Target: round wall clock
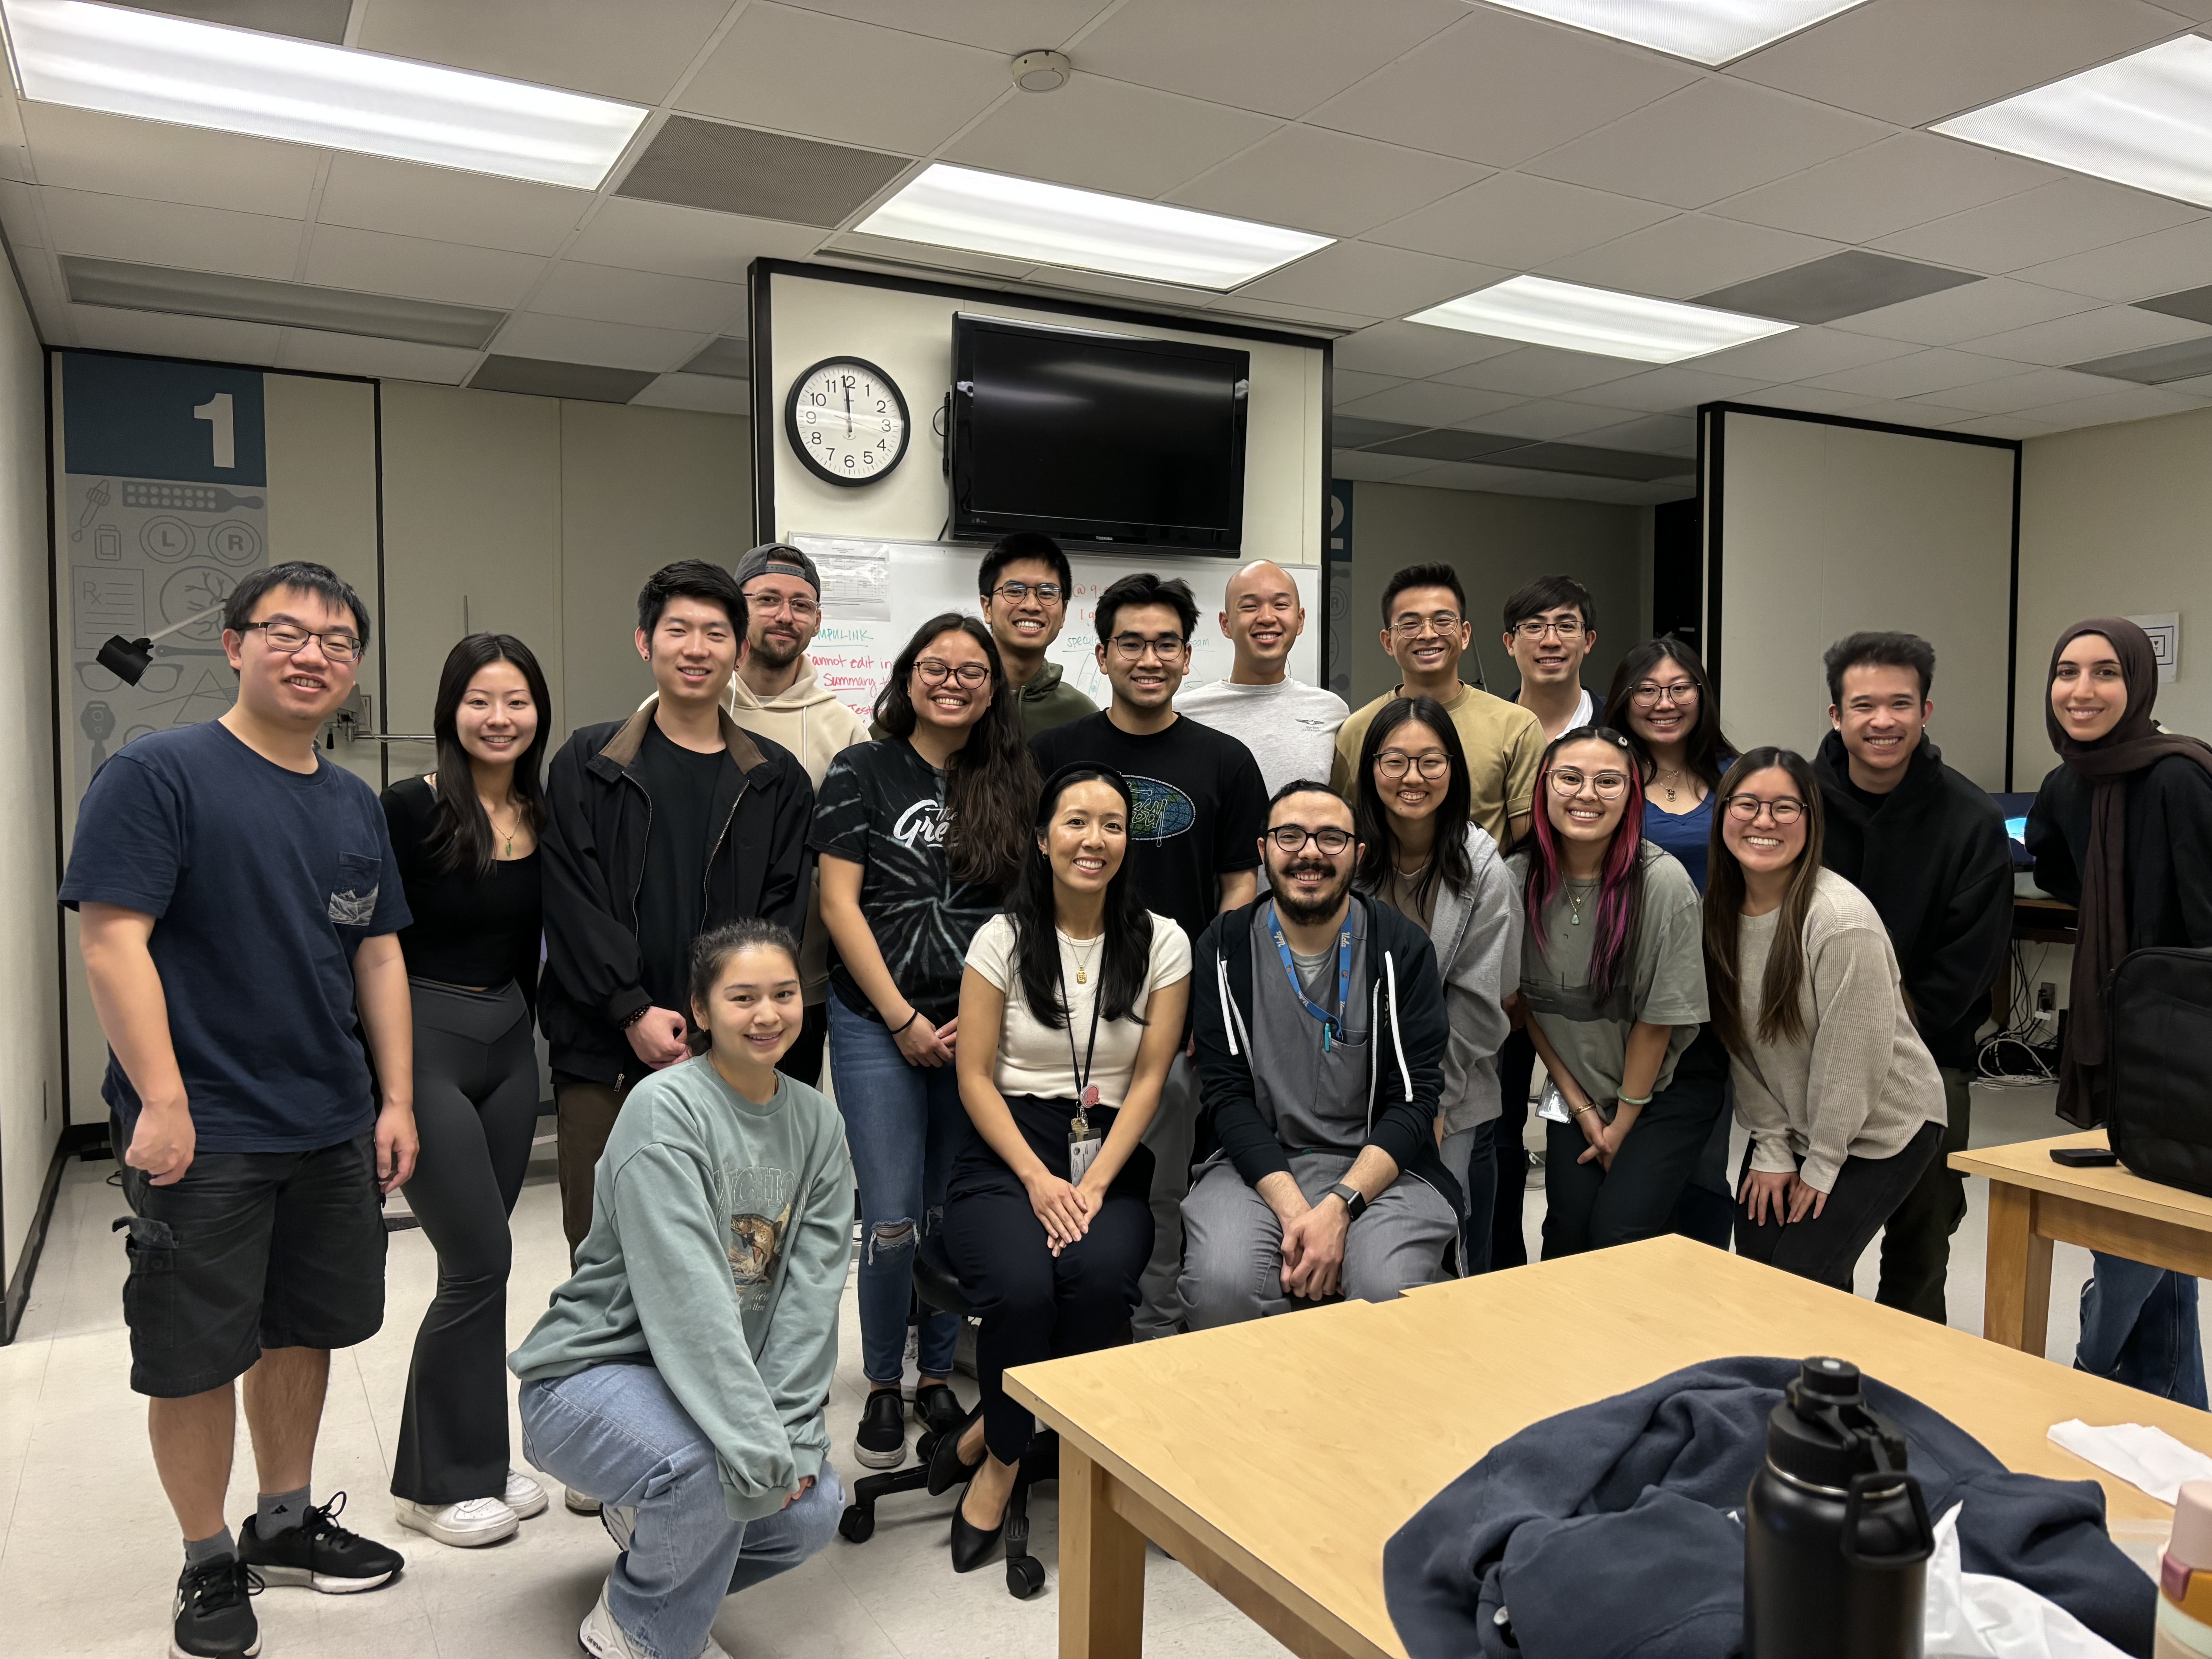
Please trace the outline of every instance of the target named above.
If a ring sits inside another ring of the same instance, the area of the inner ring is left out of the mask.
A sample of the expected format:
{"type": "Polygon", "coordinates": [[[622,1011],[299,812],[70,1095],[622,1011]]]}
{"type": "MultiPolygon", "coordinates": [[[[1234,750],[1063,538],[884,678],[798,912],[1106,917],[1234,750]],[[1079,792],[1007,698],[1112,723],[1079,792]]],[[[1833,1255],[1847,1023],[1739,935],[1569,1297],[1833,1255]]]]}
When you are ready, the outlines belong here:
{"type": "Polygon", "coordinates": [[[904,458],[911,434],[908,405],[897,385],[876,365],[854,356],[837,356],[817,362],[793,381],[785,410],[786,435],[795,453],[814,474],[831,483],[848,487],[863,486],[889,475],[904,458]]]}

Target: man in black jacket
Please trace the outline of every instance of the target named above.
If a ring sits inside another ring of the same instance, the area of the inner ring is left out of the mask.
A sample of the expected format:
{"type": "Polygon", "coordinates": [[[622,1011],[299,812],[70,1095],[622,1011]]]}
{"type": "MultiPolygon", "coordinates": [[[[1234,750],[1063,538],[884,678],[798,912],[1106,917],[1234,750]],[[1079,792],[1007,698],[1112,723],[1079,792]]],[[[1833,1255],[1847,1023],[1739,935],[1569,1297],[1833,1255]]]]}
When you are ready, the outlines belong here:
{"type": "Polygon", "coordinates": [[[1903,633],[1857,633],[1838,642],[1825,655],[1832,726],[1814,761],[1826,815],[1824,862],[1872,900],[1891,938],[1916,1023],[1944,1079],[1948,1121],[1942,1152],[1885,1226],[1879,1302],[1943,1323],[1950,1239],[1966,1212],[1963,1176],[1948,1168],[1948,1155],[1966,1147],[1977,1036],[2008,947],[2014,882],[2002,811],[1991,795],[1942,762],[1940,750],[1925,736],[1936,655],[1926,640],[1903,633]]]}
{"type": "Polygon", "coordinates": [[[1395,909],[1351,892],[1358,850],[1351,808],[1324,783],[1300,780],[1274,795],[1261,848],[1273,896],[1217,916],[1194,952],[1193,1000],[1201,1090],[1222,1150],[1182,1201],[1187,1249],[1178,1291],[1193,1330],[1271,1315],[1339,1296],[1379,1301],[1441,1278],[1462,1200],[1439,1158],[1434,1131],[1449,1024],[1427,934],[1395,909]]]}
{"type": "Polygon", "coordinates": [[[691,944],[702,931],[745,917],[762,917],[799,933],[805,923],[813,859],[805,846],[814,795],[804,766],[783,747],[738,727],[722,706],[744,630],[745,604],[730,572],[702,561],[683,561],[656,572],[641,592],[635,644],[654,675],[659,695],[627,720],[578,728],[551,763],[542,844],[546,962],[538,1006],[554,1074],[564,1228],[573,1252],[590,1226],[593,1170],[628,1091],[642,1077],[690,1054],[686,986],[691,944]]]}

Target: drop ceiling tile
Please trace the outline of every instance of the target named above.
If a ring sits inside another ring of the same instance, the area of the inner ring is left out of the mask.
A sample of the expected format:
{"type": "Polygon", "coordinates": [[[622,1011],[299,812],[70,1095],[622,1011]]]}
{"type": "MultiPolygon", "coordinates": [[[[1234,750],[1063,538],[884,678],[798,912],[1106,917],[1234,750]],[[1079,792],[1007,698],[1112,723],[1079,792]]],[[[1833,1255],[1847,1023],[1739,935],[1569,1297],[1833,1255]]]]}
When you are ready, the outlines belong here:
{"type": "Polygon", "coordinates": [[[1946,392],[1952,388],[2019,374],[2017,362],[1965,351],[1936,348],[1893,357],[1888,360],[1808,379],[1807,384],[1873,398],[1898,399],[1946,392]]]}
{"type": "Polygon", "coordinates": [[[146,122],[51,104],[27,103],[20,106],[40,184],[76,190],[298,219],[305,216],[323,152],[313,148],[181,125],[146,122]]]}
{"type": "Polygon", "coordinates": [[[1730,74],[1914,128],[2053,80],[2178,33],[2184,24],[2173,13],[2136,0],[1872,0],[1730,65],[1730,74]]]}
{"type": "Polygon", "coordinates": [[[1482,416],[1526,401],[1523,398],[1429,381],[1411,381],[1340,406],[1340,412],[1362,418],[1402,422],[1422,426],[1453,425],[1476,422],[1482,416]]]}
{"type": "Polygon", "coordinates": [[[754,258],[804,259],[823,239],[817,228],[619,197],[603,198],[587,224],[565,250],[565,257],[592,264],[726,282],[742,281],[754,258]]]}
{"type": "Polygon", "coordinates": [[[904,269],[1018,281],[1038,267],[1030,261],[1005,259],[962,250],[934,247],[904,240],[839,232],[824,240],[817,257],[847,253],[860,260],[904,269]]]}
{"type": "Polygon", "coordinates": [[[349,18],[352,0],[118,0],[130,8],[331,45],[342,45],[349,18]]]}
{"type": "Polygon", "coordinates": [[[1638,365],[1627,360],[1539,345],[1524,345],[1504,354],[1485,359],[1434,377],[1448,383],[1529,397],[1547,398],[1621,379],[1638,372],[1638,365]]]}
{"type": "Polygon", "coordinates": [[[1332,455],[1332,475],[1335,477],[1363,482],[1395,482],[1425,470],[1431,464],[1419,458],[1387,455],[1370,451],[1338,450],[1332,455]]]}
{"type": "Polygon", "coordinates": [[[1951,405],[1989,414],[2009,414],[2045,404],[2106,394],[2119,388],[2111,380],[2065,369],[2044,368],[2028,370],[2016,375],[1951,390],[1942,395],[1951,405]]]}
{"type": "Polygon", "coordinates": [[[596,265],[565,258],[556,263],[530,303],[532,312],[616,323],[644,324],[659,328],[726,332],[745,328],[747,291],[744,285],[596,265]]]}
{"type": "Polygon", "coordinates": [[[2022,191],[2062,176],[2053,168],[1936,134],[1908,131],[1717,204],[1711,209],[1722,216],[1860,244],[2022,191]]]}
{"type": "Polygon", "coordinates": [[[1584,442],[1613,449],[1693,455],[1696,441],[1696,422],[1689,417],[1671,416],[1644,416],[1587,432],[1582,435],[1584,442]]]}
{"type": "Polygon", "coordinates": [[[1774,381],[1793,381],[1816,375],[1838,373],[1908,354],[1913,348],[1898,342],[1839,332],[1825,326],[1804,326],[1698,359],[1700,367],[1716,372],[1774,381]]]}
{"type": "Polygon", "coordinates": [[[1547,263],[1539,274],[1656,297],[1684,299],[1816,259],[1838,251],[1835,243],[1705,214],[1682,214],[1590,250],[1547,263]]]}
{"type": "Polygon", "coordinates": [[[2183,380],[2170,383],[2164,388],[2170,391],[2212,398],[2212,374],[2183,380]]]}
{"type": "Polygon", "coordinates": [[[1612,451],[1588,444],[1541,443],[1496,458],[1503,463],[1541,471],[1571,473],[1583,476],[1646,481],[1684,475],[1692,468],[1682,458],[1645,452],[1612,451]]]}
{"type": "Polygon", "coordinates": [[[1602,428],[1619,426],[1635,418],[1629,411],[1552,399],[1541,399],[1480,416],[1479,425],[1483,433],[1543,441],[1573,439],[1595,445],[1601,441],[1591,434],[1602,428]]]}
{"type": "Polygon", "coordinates": [[[1549,177],[1690,209],[1698,208],[1874,143],[1891,132],[1882,123],[1724,77],[1712,76],[1528,162],[1528,170],[1549,177]]]}
{"type": "Polygon", "coordinates": [[[1973,417],[1973,411],[1918,399],[1876,399],[1860,404],[1843,412],[1849,418],[1931,430],[1949,425],[1957,421],[1973,417]]]}
{"type": "Polygon", "coordinates": [[[2178,392],[2170,387],[2137,387],[2053,404],[2033,406],[2023,411],[2028,417],[2049,422],[2064,430],[2091,425],[2143,419],[2203,407],[2212,399],[2178,392]]]}
{"type": "Polygon", "coordinates": [[[2020,416],[1981,416],[1969,420],[1952,422],[1947,429],[1957,432],[2018,441],[2049,434],[2060,428],[2051,423],[2020,416]]]}
{"type": "Polygon", "coordinates": [[[1340,367],[1334,367],[1331,377],[1332,401],[1338,407],[1405,383],[1406,378],[1349,370],[1340,367]]]}
{"type": "Polygon", "coordinates": [[[471,350],[289,328],[283,331],[274,362],[277,368],[459,386],[478,361],[479,354],[471,350]]]}
{"type": "Polygon", "coordinates": [[[2212,332],[2203,324],[2125,306],[2103,307],[1966,342],[1970,349],[1995,356],[2049,365],[2064,365],[2202,337],[2212,332]]]}
{"type": "Polygon", "coordinates": [[[1298,116],[1466,15],[1466,8],[1454,0],[1363,0],[1354,8],[1334,0],[1214,0],[1195,6],[1184,0],[1131,0],[1082,40],[1078,58],[1085,70],[1209,100],[1285,117],[1298,116]]]}
{"type": "Polygon", "coordinates": [[[1828,325],[1832,330],[1929,345],[1948,344],[2097,307],[2094,300],[2010,278],[1994,277],[1839,319],[1828,325]]]}
{"type": "Polygon", "coordinates": [[[1735,399],[1744,393],[1765,389],[1765,381],[1716,374],[1680,364],[1638,372],[1584,392],[1566,393],[1567,399],[1652,413],[1683,414],[1708,401],[1735,399]]]}
{"type": "Polygon", "coordinates": [[[1859,249],[1848,249],[1809,263],[1694,297],[1698,303],[1803,325],[1824,324],[1929,294],[1973,283],[1980,279],[1972,273],[1859,249]]]}
{"type": "Polygon", "coordinates": [[[317,222],[529,253],[549,254],[558,249],[593,199],[590,191],[496,178],[357,155],[335,154],[316,211],[317,222]]]}
{"type": "Polygon", "coordinates": [[[1371,313],[1357,313],[1322,307],[1297,305],[1231,295],[1211,299],[1205,309],[1226,316],[1241,317],[1263,322],[1299,325],[1340,337],[1375,324],[1379,319],[1371,313]]]}
{"type": "Polygon", "coordinates": [[[678,103],[687,111],[744,122],[749,125],[913,155],[930,152],[1012,87],[1006,58],[996,53],[781,5],[749,6],[684,90],[678,103]]]}
{"type": "Polygon", "coordinates": [[[318,225],[311,233],[304,281],[319,285],[507,309],[520,305],[546,264],[536,256],[331,225],[318,225]]]}
{"type": "Polygon", "coordinates": [[[1474,432],[1446,428],[1419,431],[1373,447],[1373,453],[1421,459],[1429,461],[1464,461],[1525,446],[1532,441],[1523,436],[1474,432]]]}
{"type": "Polygon", "coordinates": [[[751,388],[747,381],[716,377],[678,373],[660,375],[630,400],[632,404],[750,417],[751,411],[751,388]]]}
{"type": "Polygon", "coordinates": [[[526,313],[512,317],[493,341],[498,355],[664,373],[674,371],[714,337],[706,331],[691,332],[526,313]]]}
{"type": "Polygon", "coordinates": [[[1032,48],[1061,46],[1095,16],[1111,9],[1112,0],[783,0],[783,3],[989,49],[1009,56],[1032,48]]]}
{"type": "Polygon", "coordinates": [[[2212,274],[2212,218],[2198,218],[2169,228],[2121,240],[2045,264],[2029,266],[2015,273],[2021,280],[2109,301],[2127,302],[2203,283],[2212,274]]]}
{"type": "Polygon", "coordinates": [[[467,382],[474,389],[582,401],[626,404],[655,380],[649,373],[582,362],[494,355],[486,358],[467,382]]]}
{"type": "Polygon", "coordinates": [[[17,265],[36,328],[42,340],[50,344],[74,343],[64,334],[70,308],[59,279],[56,258],[45,250],[27,250],[18,254],[17,265]]]}
{"type": "Polygon", "coordinates": [[[1379,323],[1336,341],[1332,358],[1340,374],[1346,369],[1407,378],[1425,378],[1486,358],[1523,349],[1522,343],[1393,319],[1379,323]]]}
{"type": "Polygon", "coordinates": [[[2068,178],[1894,234],[1877,244],[1882,250],[1993,275],[2009,273],[2204,217],[2198,210],[2106,182],[2086,178],[2068,178]]]}
{"type": "Polygon", "coordinates": [[[745,216],[828,228],[840,225],[910,167],[908,158],[871,149],[678,114],[665,118],[616,188],[618,195],[745,216]]]}
{"type": "Polygon", "coordinates": [[[1671,210],[1646,202],[1520,173],[1501,173],[1368,233],[1370,240],[1522,270],[1614,240],[1673,216],[1671,210]]]}
{"type": "Polygon", "coordinates": [[[1329,441],[1334,448],[1348,450],[1365,447],[1413,435],[1423,428],[1401,422],[1367,420],[1332,413],[1328,429],[1329,441]]]}
{"type": "Polygon", "coordinates": [[[2185,391],[2194,389],[2189,383],[2212,372],[2212,336],[2169,345],[2120,354],[2067,365],[2078,372],[2145,385],[2177,386],[2185,391]]]}
{"type": "Polygon", "coordinates": [[[1730,394],[1727,401],[1757,406],[1812,414],[1839,414],[1866,403],[1863,394],[1840,392],[1801,384],[1778,386],[1763,390],[1730,394]]]}
{"type": "Polygon", "coordinates": [[[1039,264],[1032,267],[1024,279],[1024,285],[1067,295],[1109,296],[1170,310],[1200,310],[1222,296],[1212,291],[1067,267],[1039,264]]]}
{"type": "Polygon", "coordinates": [[[1494,283],[1510,274],[1508,270],[1361,241],[1339,241],[1243,288],[1238,293],[1293,302],[1309,302],[1370,315],[1399,317],[1494,283]]]}
{"type": "Polygon", "coordinates": [[[305,226],[296,220],[48,187],[40,196],[53,250],[147,264],[283,279],[292,278],[305,226]]]}
{"type": "Polygon", "coordinates": [[[0,228],[4,228],[10,245],[18,250],[43,247],[48,236],[39,207],[40,191],[37,187],[8,180],[0,182],[0,228]]]}
{"type": "Polygon", "coordinates": [[[1177,189],[1167,199],[1195,209],[1335,236],[1350,236],[1430,203],[1484,177],[1487,170],[1476,164],[1309,125],[1291,124],[1177,189]]]}
{"type": "Polygon", "coordinates": [[[730,9],[726,0],[654,0],[651,5],[612,5],[592,0],[367,0],[356,40],[363,49],[647,104],[661,101],[730,9]]]}
{"type": "Polygon", "coordinates": [[[258,367],[272,365],[283,330],[266,325],[164,313],[143,313],[106,307],[70,304],[64,308],[79,345],[88,348],[198,359],[258,367]]]}
{"type": "Polygon", "coordinates": [[[947,159],[971,166],[1144,198],[1155,198],[1266,137],[1279,125],[1274,118],[1078,72],[1062,89],[1048,94],[1017,95],[1000,106],[946,152],[947,159]]]}
{"type": "Polygon", "coordinates": [[[1307,118],[1317,125],[1498,167],[1510,167],[1618,118],[1698,79],[1695,70],[1594,35],[1504,11],[1476,10],[1458,24],[1329,101],[1307,118]]]}

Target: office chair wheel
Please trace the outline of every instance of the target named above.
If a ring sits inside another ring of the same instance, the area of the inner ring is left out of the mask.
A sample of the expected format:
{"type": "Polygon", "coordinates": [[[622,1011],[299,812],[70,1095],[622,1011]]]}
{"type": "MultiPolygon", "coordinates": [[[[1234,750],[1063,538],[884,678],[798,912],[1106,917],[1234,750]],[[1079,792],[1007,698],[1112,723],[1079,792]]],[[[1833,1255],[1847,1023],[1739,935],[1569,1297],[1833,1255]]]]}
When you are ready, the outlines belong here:
{"type": "Polygon", "coordinates": [[[1007,1559],[1006,1565],[1006,1575],[1008,1591],[1016,1599],[1028,1600],[1041,1592],[1045,1583],[1046,1573],[1042,1563],[1032,1555],[1007,1559]]]}
{"type": "Polygon", "coordinates": [[[866,1542],[875,1530],[875,1517],[872,1509],[864,1509],[859,1504],[848,1505],[841,1516],[838,1527],[839,1534],[849,1542],[859,1544],[866,1542]]]}

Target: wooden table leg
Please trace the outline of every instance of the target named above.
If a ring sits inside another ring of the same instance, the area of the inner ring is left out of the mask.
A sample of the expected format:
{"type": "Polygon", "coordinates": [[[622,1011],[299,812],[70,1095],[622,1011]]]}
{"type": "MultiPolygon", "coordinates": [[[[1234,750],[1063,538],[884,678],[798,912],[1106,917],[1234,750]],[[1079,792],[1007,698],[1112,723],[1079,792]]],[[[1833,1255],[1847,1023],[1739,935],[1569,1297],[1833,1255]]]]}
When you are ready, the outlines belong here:
{"type": "Polygon", "coordinates": [[[1146,1555],[1146,1538],[1109,1505],[1108,1489],[1111,1477],[1085,1454],[1062,1438],[1059,1462],[1060,1625],[1061,1659],[1139,1659],[1142,1650],[1146,1555]]]}
{"type": "Polygon", "coordinates": [[[2033,1226],[2035,1194],[2032,1189],[1992,1181],[1987,1225],[1984,1338],[2043,1358],[2045,1352],[2053,1242],[2037,1234],[2033,1226]]]}

